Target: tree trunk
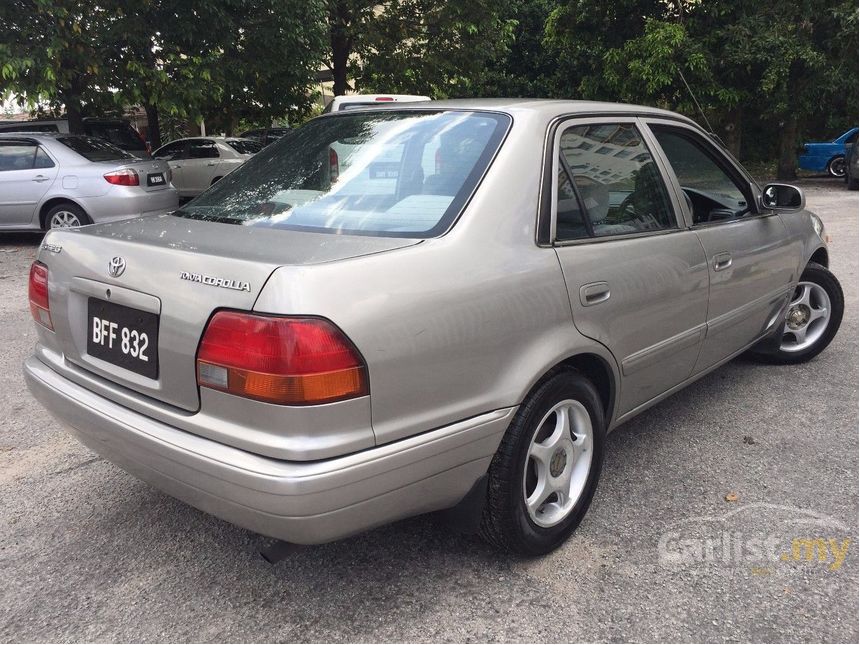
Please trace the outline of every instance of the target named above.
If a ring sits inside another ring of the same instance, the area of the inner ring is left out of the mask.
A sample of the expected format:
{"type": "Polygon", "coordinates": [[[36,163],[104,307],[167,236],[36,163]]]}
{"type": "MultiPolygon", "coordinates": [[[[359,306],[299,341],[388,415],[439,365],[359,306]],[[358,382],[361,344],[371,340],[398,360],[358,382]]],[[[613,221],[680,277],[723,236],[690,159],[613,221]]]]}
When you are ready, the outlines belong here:
{"type": "Polygon", "coordinates": [[[147,116],[148,134],[149,141],[152,151],[160,147],[161,147],[161,137],[158,111],[158,107],[149,103],[145,103],[144,108],[147,116]]]}
{"type": "Polygon", "coordinates": [[[780,130],[779,141],[779,156],[777,170],[777,179],[784,180],[792,180],[797,178],[796,172],[797,154],[796,150],[798,134],[798,122],[796,114],[790,114],[784,121],[780,130]]]}
{"type": "Polygon", "coordinates": [[[343,1],[335,1],[330,5],[329,16],[330,38],[332,53],[333,92],[335,96],[344,95],[348,89],[347,78],[347,66],[351,48],[351,40],[348,35],[347,30],[349,22],[349,16],[348,9],[343,1]]]}
{"type": "Polygon", "coordinates": [[[730,111],[728,116],[728,120],[724,128],[725,136],[724,140],[727,147],[734,157],[740,160],[742,133],[743,113],[742,108],[739,106],[730,111]]]}
{"type": "Polygon", "coordinates": [[[69,126],[69,130],[71,134],[85,134],[81,111],[80,97],[68,95],[64,100],[69,126]]]}

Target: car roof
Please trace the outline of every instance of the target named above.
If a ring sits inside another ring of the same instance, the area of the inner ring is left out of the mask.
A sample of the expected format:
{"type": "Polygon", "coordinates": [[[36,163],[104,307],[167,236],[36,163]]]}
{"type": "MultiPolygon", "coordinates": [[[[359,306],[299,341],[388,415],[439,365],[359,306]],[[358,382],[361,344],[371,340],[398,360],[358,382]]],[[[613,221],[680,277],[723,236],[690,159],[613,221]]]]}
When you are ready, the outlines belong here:
{"type": "Polygon", "coordinates": [[[695,124],[691,119],[675,112],[653,107],[633,104],[578,100],[556,99],[484,98],[452,99],[434,101],[408,102],[386,102],[363,108],[370,110],[434,110],[447,109],[493,111],[513,115],[526,112],[546,117],[548,119],[568,115],[645,115],[669,118],[695,124]]]}
{"type": "Polygon", "coordinates": [[[22,138],[35,139],[56,139],[62,137],[71,137],[80,136],[84,137],[90,135],[75,135],[67,133],[53,132],[29,131],[0,131],[0,138],[13,138],[18,139],[22,138]]]}

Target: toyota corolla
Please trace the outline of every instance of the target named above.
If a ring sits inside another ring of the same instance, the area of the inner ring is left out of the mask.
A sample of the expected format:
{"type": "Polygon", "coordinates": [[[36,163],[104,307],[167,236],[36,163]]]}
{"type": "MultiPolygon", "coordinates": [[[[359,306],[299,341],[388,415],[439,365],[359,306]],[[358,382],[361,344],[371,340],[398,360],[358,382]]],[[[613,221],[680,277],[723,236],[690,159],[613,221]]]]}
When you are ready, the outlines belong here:
{"type": "Polygon", "coordinates": [[[743,352],[768,362],[805,362],[826,348],[841,324],[843,293],[830,270],[825,231],[794,186],[757,184],[717,141],[686,117],[638,106],[568,101],[473,100],[358,110],[321,116],[272,144],[190,203],[171,214],[49,232],[31,269],[29,297],[39,342],[23,367],[30,390],[81,442],[129,472],[198,508],[260,533],[294,543],[324,543],[412,515],[455,507],[495,546],[519,553],[542,554],[558,546],[582,520],[597,488],[607,432],[743,352]]]}

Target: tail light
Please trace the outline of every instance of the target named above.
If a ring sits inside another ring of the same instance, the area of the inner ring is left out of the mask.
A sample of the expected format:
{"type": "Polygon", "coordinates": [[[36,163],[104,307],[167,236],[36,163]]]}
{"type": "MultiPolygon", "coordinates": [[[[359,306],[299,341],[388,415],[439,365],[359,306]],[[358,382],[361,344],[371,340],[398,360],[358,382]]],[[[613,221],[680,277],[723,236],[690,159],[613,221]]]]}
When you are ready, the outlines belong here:
{"type": "Polygon", "coordinates": [[[165,179],[167,183],[171,183],[172,181],[172,170],[169,166],[165,172],[165,179]]]}
{"type": "Polygon", "coordinates": [[[107,173],[104,176],[105,180],[114,185],[127,186],[138,186],[140,183],[138,174],[132,169],[125,168],[107,173]]]}
{"type": "Polygon", "coordinates": [[[322,404],[367,395],[369,390],[365,363],[351,342],[331,323],[324,319],[268,316],[222,310],[214,315],[207,326],[199,348],[197,360],[198,385],[257,400],[284,405],[303,405],[322,404]]]}
{"type": "Polygon", "coordinates": [[[50,330],[53,330],[52,322],[50,312],[48,290],[48,267],[40,262],[36,261],[31,265],[28,288],[29,302],[32,316],[35,321],[50,330]]]}
{"type": "Polygon", "coordinates": [[[332,184],[336,182],[339,176],[339,159],[337,153],[333,148],[329,148],[329,157],[330,177],[330,181],[332,184]]]}

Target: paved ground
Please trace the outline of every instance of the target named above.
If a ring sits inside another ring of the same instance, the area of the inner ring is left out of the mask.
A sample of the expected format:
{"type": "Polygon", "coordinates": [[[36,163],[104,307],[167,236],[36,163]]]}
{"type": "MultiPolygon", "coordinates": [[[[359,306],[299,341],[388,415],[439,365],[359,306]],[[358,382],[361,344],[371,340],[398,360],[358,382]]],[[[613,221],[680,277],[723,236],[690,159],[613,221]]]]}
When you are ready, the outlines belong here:
{"type": "Polygon", "coordinates": [[[623,427],[610,437],[607,462],[595,503],[575,536],[554,555],[533,561],[499,556],[475,539],[460,537],[421,517],[339,543],[306,550],[272,567],[256,555],[263,539],[174,501],[97,458],[62,432],[25,390],[19,367],[34,340],[26,304],[26,274],[39,238],[0,235],[0,541],[0,641],[255,641],[581,641],[858,641],[858,200],[838,183],[806,182],[809,205],[820,214],[832,236],[832,267],[846,291],[846,319],[832,346],[816,360],[802,367],[770,367],[735,361],[623,427]],[[824,539],[809,563],[797,538],[824,539]]]}

